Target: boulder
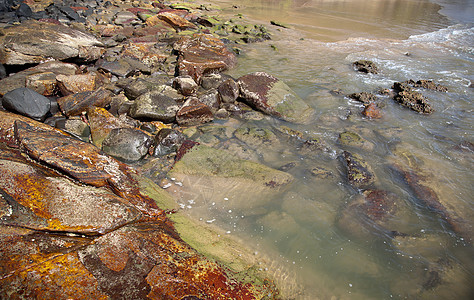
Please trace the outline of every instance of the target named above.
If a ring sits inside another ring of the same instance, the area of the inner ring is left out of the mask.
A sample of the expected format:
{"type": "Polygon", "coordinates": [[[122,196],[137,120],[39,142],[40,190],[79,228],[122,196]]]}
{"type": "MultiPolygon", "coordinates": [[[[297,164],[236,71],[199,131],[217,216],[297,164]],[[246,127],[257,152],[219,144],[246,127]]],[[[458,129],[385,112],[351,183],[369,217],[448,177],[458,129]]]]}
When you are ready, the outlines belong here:
{"type": "Polygon", "coordinates": [[[187,126],[200,124],[210,122],[214,119],[213,114],[210,108],[206,105],[202,103],[195,97],[190,97],[183,105],[178,111],[176,115],[176,120],[180,126],[187,126]]]}
{"type": "Polygon", "coordinates": [[[376,103],[369,103],[369,104],[365,106],[364,110],[362,111],[362,115],[370,119],[378,119],[382,118],[382,112],[380,108],[378,107],[376,103]]]}
{"type": "Polygon", "coordinates": [[[353,154],[347,151],[343,151],[343,157],[345,161],[347,169],[347,177],[350,184],[357,188],[363,188],[367,187],[371,185],[375,182],[375,175],[372,170],[370,166],[362,159],[362,157],[357,154],[353,154]]]}
{"type": "Polygon", "coordinates": [[[35,91],[45,96],[52,96],[56,93],[57,83],[56,74],[49,72],[45,72],[43,73],[39,73],[26,76],[26,87],[35,91]]]}
{"type": "Polygon", "coordinates": [[[237,100],[238,96],[239,98],[240,90],[239,86],[236,81],[231,78],[229,78],[221,83],[218,88],[219,97],[222,103],[233,103],[237,100]]]}
{"type": "Polygon", "coordinates": [[[7,93],[3,96],[2,105],[6,109],[37,120],[44,120],[50,109],[51,105],[50,100],[44,96],[38,93],[31,89],[22,87],[14,90],[7,93]]]}
{"type": "Polygon", "coordinates": [[[304,123],[311,119],[314,110],[309,106],[293,91],[283,82],[276,78],[264,72],[257,72],[239,77],[238,81],[241,96],[247,104],[265,113],[290,122],[300,123],[304,123]]]}
{"type": "Polygon", "coordinates": [[[234,54],[226,48],[225,44],[220,40],[211,35],[201,34],[195,34],[191,37],[184,37],[174,44],[174,48],[178,53],[178,67],[179,75],[191,75],[196,82],[200,82],[200,78],[204,75],[210,73],[223,71],[234,67],[236,63],[236,58],[234,54]]]}
{"type": "Polygon", "coordinates": [[[64,97],[72,94],[95,90],[96,86],[96,74],[88,73],[87,74],[71,75],[59,75],[56,77],[58,84],[59,89],[64,97]]]}
{"type": "MultiPolygon", "coordinates": [[[[76,65],[57,61],[47,61],[49,62],[42,63],[34,67],[21,71],[10,76],[0,80],[0,95],[3,95],[10,91],[20,87],[27,87],[27,78],[32,75],[46,73],[53,73],[56,75],[62,74],[65,75],[74,75],[78,69],[76,65]]],[[[29,85],[33,85],[29,87],[41,93],[41,90],[49,90],[49,79],[47,82],[47,86],[40,86],[38,87],[35,83],[31,81],[29,85]]],[[[56,79],[54,84],[56,88],[56,79]]]]}
{"type": "Polygon", "coordinates": [[[153,156],[162,156],[174,153],[179,149],[182,144],[187,138],[179,131],[168,128],[162,128],[159,132],[155,137],[153,156]]]}
{"type": "Polygon", "coordinates": [[[173,122],[176,118],[176,114],[179,110],[179,106],[177,102],[172,98],[159,91],[152,91],[144,94],[138,97],[134,102],[131,108],[129,113],[131,117],[138,119],[148,119],[162,121],[168,123],[173,122]]]}
{"type": "Polygon", "coordinates": [[[2,29],[2,33],[0,36],[0,63],[5,64],[21,64],[38,63],[50,59],[62,60],[72,58],[78,58],[86,61],[97,60],[103,52],[102,43],[91,35],[65,26],[49,23],[30,20],[18,25],[2,29]]]}
{"type": "Polygon", "coordinates": [[[393,88],[397,93],[394,98],[395,101],[403,106],[407,107],[417,112],[425,114],[430,114],[434,111],[430,104],[428,103],[426,98],[420,93],[414,90],[408,85],[406,83],[394,82],[393,88]]]}
{"type": "Polygon", "coordinates": [[[359,148],[365,150],[372,151],[375,147],[375,145],[355,132],[351,131],[346,131],[339,134],[338,141],[342,146],[357,148],[359,148]]]}
{"type": "Polygon", "coordinates": [[[92,140],[93,144],[100,148],[102,147],[102,143],[104,140],[110,133],[113,129],[124,128],[133,128],[134,126],[129,122],[125,119],[126,115],[122,115],[118,118],[114,116],[104,108],[96,107],[92,106],[87,109],[87,115],[90,126],[92,140]]]}
{"type": "Polygon", "coordinates": [[[63,113],[67,116],[72,116],[79,115],[83,112],[87,111],[88,108],[92,106],[100,107],[104,107],[111,102],[112,92],[102,87],[101,87],[94,91],[82,92],[63,97],[57,99],[58,104],[63,113]]]}
{"type": "Polygon", "coordinates": [[[180,16],[171,12],[163,11],[158,14],[158,18],[166,22],[172,26],[173,28],[178,29],[197,28],[197,26],[180,16]]]}
{"type": "Polygon", "coordinates": [[[366,60],[358,60],[360,61],[356,61],[352,64],[356,70],[365,73],[371,73],[376,74],[378,73],[378,69],[374,62],[366,60]]]}
{"type": "Polygon", "coordinates": [[[137,161],[144,157],[148,152],[148,150],[152,143],[152,139],[150,135],[138,129],[132,128],[117,128],[111,130],[107,138],[104,139],[102,145],[102,150],[106,153],[120,160],[127,162],[132,162],[137,161]]]}
{"type": "Polygon", "coordinates": [[[429,80],[419,80],[415,81],[411,79],[410,80],[403,82],[405,83],[413,86],[414,87],[420,87],[426,89],[443,92],[447,92],[448,90],[448,88],[442,85],[434,83],[433,81],[429,80]]]}
{"type": "Polygon", "coordinates": [[[350,98],[366,104],[373,102],[377,99],[375,95],[371,93],[365,92],[362,92],[358,93],[354,93],[347,96],[350,98]]]}
{"type": "Polygon", "coordinates": [[[189,96],[193,95],[197,92],[198,88],[198,86],[191,76],[187,75],[185,76],[180,76],[176,77],[173,81],[173,87],[185,96],[189,96]]]}
{"type": "Polygon", "coordinates": [[[218,111],[220,107],[220,102],[217,90],[213,89],[206,91],[198,96],[199,101],[204,104],[208,106],[211,110],[214,113],[218,111]]]}
{"type": "Polygon", "coordinates": [[[109,61],[104,59],[101,59],[96,62],[96,66],[100,69],[119,77],[127,77],[140,72],[147,74],[151,72],[149,67],[145,65],[141,62],[135,59],[126,57],[124,58],[119,58],[116,60],[109,61]]]}

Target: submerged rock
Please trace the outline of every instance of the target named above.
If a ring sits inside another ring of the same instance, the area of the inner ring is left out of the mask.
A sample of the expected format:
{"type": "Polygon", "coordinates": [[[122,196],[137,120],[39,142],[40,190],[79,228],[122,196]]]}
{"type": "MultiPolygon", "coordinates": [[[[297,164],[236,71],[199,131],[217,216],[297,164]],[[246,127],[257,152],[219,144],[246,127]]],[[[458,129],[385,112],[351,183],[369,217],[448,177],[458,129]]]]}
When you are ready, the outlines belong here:
{"type": "Polygon", "coordinates": [[[378,119],[382,118],[382,112],[380,108],[378,107],[376,103],[371,103],[367,105],[366,105],[363,111],[362,110],[362,115],[363,115],[368,118],[373,119],[378,119]]]}
{"type": "Polygon", "coordinates": [[[117,128],[111,130],[107,138],[104,139],[102,145],[102,150],[106,153],[122,161],[130,162],[137,161],[143,158],[148,152],[149,147],[152,145],[152,137],[149,135],[138,129],[130,128],[117,128]]]}
{"type": "Polygon", "coordinates": [[[338,142],[342,145],[371,151],[375,148],[375,145],[371,142],[365,139],[355,132],[351,131],[346,131],[339,134],[338,142]]]}
{"type": "Polygon", "coordinates": [[[186,137],[179,131],[168,128],[163,128],[158,133],[155,138],[155,146],[153,152],[153,156],[162,156],[170,154],[175,153],[186,139],[186,137]]]}
{"type": "Polygon", "coordinates": [[[357,154],[353,154],[347,151],[343,151],[343,157],[345,160],[347,168],[347,175],[349,183],[355,187],[360,188],[367,187],[371,185],[375,182],[375,176],[370,166],[357,154]]]}
{"type": "Polygon", "coordinates": [[[49,99],[33,90],[26,88],[22,87],[14,90],[7,93],[3,96],[2,105],[5,108],[12,111],[37,120],[44,120],[51,107],[51,103],[49,99]]]}
{"type": "Polygon", "coordinates": [[[30,20],[22,23],[23,24],[2,29],[2,33],[0,36],[0,63],[5,64],[21,64],[38,63],[50,59],[64,60],[70,58],[78,58],[86,61],[97,60],[103,52],[102,43],[93,36],[83,32],[66,26],[30,20]]]}
{"type": "Polygon", "coordinates": [[[309,106],[293,91],[283,82],[276,78],[264,72],[257,72],[243,76],[238,79],[238,83],[240,88],[240,95],[249,105],[265,113],[282,119],[286,121],[298,123],[305,123],[312,117],[314,110],[309,106]]]}

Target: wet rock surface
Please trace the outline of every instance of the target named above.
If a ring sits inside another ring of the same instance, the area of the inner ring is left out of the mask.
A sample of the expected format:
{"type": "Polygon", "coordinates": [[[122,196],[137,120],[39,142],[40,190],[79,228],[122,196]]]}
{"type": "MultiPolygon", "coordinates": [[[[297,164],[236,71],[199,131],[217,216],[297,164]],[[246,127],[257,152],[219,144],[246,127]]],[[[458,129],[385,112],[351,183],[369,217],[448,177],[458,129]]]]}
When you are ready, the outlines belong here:
{"type": "Polygon", "coordinates": [[[397,93],[394,100],[403,106],[407,107],[419,113],[427,114],[431,114],[434,110],[433,109],[426,99],[421,93],[414,90],[406,83],[395,82],[393,88],[397,93]]]}
{"type": "Polygon", "coordinates": [[[50,110],[51,104],[49,99],[31,89],[27,88],[19,88],[5,94],[3,97],[2,104],[3,107],[12,111],[29,117],[33,119],[40,120],[44,120],[44,119],[50,110]]]}
{"type": "Polygon", "coordinates": [[[375,181],[375,175],[369,165],[363,159],[360,155],[346,151],[343,152],[343,157],[345,161],[347,168],[347,177],[350,184],[358,188],[371,186],[375,181]]]}
{"type": "Polygon", "coordinates": [[[313,115],[313,109],[306,104],[302,99],[283,82],[269,74],[262,72],[257,72],[240,77],[238,81],[241,97],[251,106],[265,113],[282,119],[291,122],[304,123],[313,115]]]}
{"type": "Polygon", "coordinates": [[[358,61],[352,63],[354,64],[352,64],[356,70],[365,73],[369,73],[376,74],[378,73],[378,69],[375,63],[371,61],[365,60],[360,60],[358,61]]]}

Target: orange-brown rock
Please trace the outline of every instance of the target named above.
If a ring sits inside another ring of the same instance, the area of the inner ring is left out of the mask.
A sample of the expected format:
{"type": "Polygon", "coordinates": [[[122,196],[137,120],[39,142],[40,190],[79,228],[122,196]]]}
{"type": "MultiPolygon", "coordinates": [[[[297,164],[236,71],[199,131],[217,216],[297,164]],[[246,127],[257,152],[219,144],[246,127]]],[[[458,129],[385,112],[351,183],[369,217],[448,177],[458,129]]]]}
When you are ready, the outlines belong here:
{"type": "Polygon", "coordinates": [[[161,64],[165,62],[169,55],[160,52],[155,46],[156,43],[152,42],[148,43],[133,43],[131,42],[124,46],[122,52],[122,56],[135,58],[145,64],[146,66],[151,67],[159,66],[161,64]]]}
{"type": "Polygon", "coordinates": [[[365,106],[364,110],[362,111],[362,115],[363,115],[371,119],[379,119],[382,117],[382,113],[380,109],[381,108],[378,108],[377,104],[372,102],[365,106]]]}
{"type": "Polygon", "coordinates": [[[196,25],[188,21],[182,17],[174,13],[165,11],[158,14],[158,18],[166,22],[176,29],[181,29],[194,28],[198,27],[196,25]]]}
{"type": "Polygon", "coordinates": [[[90,107],[87,112],[89,124],[91,130],[92,142],[100,149],[104,140],[109,134],[113,129],[124,128],[133,128],[132,124],[126,121],[125,116],[118,118],[114,116],[104,108],[94,107],[90,107]]]}
{"type": "Polygon", "coordinates": [[[213,120],[213,115],[210,108],[206,105],[201,102],[195,97],[190,97],[179,110],[176,115],[176,119],[179,125],[183,125],[187,126],[200,124],[209,122],[213,120]]]}
{"type": "Polygon", "coordinates": [[[205,258],[181,239],[171,222],[150,198],[141,194],[132,177],[132,169],[102,153],[94,146],[75,139],[58,130],[27,118],[0,111],[0,299],[232,299],[261,299],[264,295],[273,298],[278,295],[271,281],[254,282],[245,278],[245,274],[237,274],[212,260],[205,258]],[[14,128],[14,138],[6,136],[12,134],[14,128]]]}
{"type": "Polygon", "coordinates": [[[66,96],[77,93],[89,91],[93,91],[96,87],[96,74],[88,73],[89,74],[69,75],[58,75],[56,78],[58,82],[58,86],[62,94],[62,95],[66,96]]]}
{"type": "Polygon", "coordinates": [[[113,94],[112,92],[102,87],[101,87],[93,91],[89,91],[73,94],[63,97],[57,99],[58,105],[65,115],[70,116],[74,116],[79,115],[83,112],[87,111],[88,108],[93,106],[98,107],[104,107],[109,104],[110,104],[113,94]]]}
{"type": "Polygon", "coordinates": [[[236,62],[236,58],[234,54],[228,50],[221,40],[210,35],[202,34],[194,34],[193,37],[184,37],[174,44],[174,48],[179,52],[178,63],[179,75],[191,75],[196,82],[199,83],[202,76],[208,73],[223,71],[235,66],[236,62]]]}

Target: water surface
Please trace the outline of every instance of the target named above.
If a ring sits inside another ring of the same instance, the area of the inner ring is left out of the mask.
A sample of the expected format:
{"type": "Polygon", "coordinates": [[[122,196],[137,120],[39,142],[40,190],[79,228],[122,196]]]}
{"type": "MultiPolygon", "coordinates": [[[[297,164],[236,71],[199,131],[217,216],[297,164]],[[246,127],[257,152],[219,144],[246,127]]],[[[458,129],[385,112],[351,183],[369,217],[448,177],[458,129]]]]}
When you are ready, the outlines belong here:
{"type": "Polygon", "coordinates": [[[239,13],[270,28],[274,40],[245,46],[237,67],[228,73],[236,77],[255,71],[265,71],[283,80],[317,111],[312,123],[301,125],[290,124],[270,118],[221,122],[230,131],[241,126],[253,126],[275,130],[283,125],[301,131],[307,136],[321,139],[325,145],[322,151],[303,152],[293,140],[281,137],[278,145],[249,150],[249,158],[275,168],[291,163],[295,166],[288,171],[296,180],[277,195],[260,195],[241,186],[226,185],[211,181],[185,182],[194,192],[180,193],[180,204],[199,220],[220,225],[227,233],[241,237],[263,257],[275,262],[270,271],[279,274],[282,283],[287,285],[288,295],[298,299],[466,299],[473,297],[473,252],[468,237],[456,233],[440,215],[426,207],[393,167],[393,163],[407,157],[415,157],[420,169],[433,183],[431,187],[442,201],[461,214],[468,225],[472,226],[474,212],[472,168],[474,159],[472,117],[474,54],[473,1],[357,0],[339,1],[319,0],[243,1],[215,0],[223,9],[222,14],[233,15],[239,13]],[[357,132],[374,145],[369,149],[348,149],[361,155],[372,167],[377,177],[375,188],[391,192],[400,199],[399,211],[385,227],[369,223],[361,216],[355,215],[353,228],[348,229],[340,224],[346,208],[364,192],[348,184],[340,155],[345,148],[338,143],[338,134],[348,130],[357,132]],[[388,96],[378,95],[378,100],[384,104],[382,120],[368,120],[361,115],[362,105],[343,95],[358,92],[377,92],[391,87],[394,81],[404,81],[409,79],[428,79],[448,87],[448,93],[420,90],[429,100],[435,111],[432,115],[421,115],[398,105],[388,96]],[[381,71],[377,74],[361,74],[352,69],[351,63],[362,58],[375,62],[381,71]],[[314,176],[309,170],[323,168],[329,176],[314,176]],[[269,24],[271,20],[288,24],[291,28],[274,27],[269,24]],[[248,206],[232,202],[243,195],[248,198],[248,206]],[[403,232],[403,238],[394,238],[390,231],[403,232]]]}

